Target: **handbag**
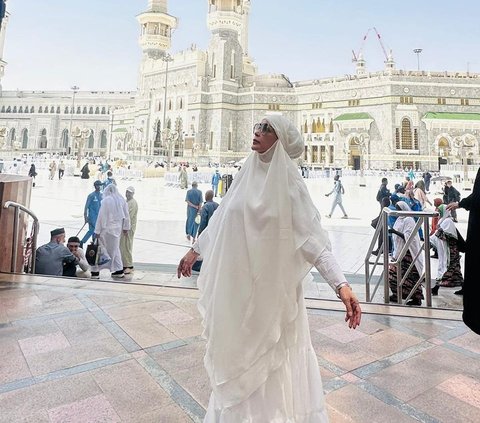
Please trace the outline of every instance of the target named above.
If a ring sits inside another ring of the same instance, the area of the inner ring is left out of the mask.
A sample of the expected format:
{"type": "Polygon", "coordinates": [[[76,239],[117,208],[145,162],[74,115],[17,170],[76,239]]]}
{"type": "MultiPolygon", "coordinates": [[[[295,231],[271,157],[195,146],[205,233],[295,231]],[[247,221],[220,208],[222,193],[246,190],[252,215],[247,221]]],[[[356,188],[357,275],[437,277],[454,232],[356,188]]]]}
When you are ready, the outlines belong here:
{"type": "Polygon", "coordinates": [[[105,247],[101,246],[98,242],[98,238],[88,245],[87,249],[85,254],[87,262],[92,266],[101,266],[109,262],[111,259],[106,251],[105,247]]]}
{"type": "Polygon", "coordinates": [[[201,215],[198,213],[195,218],[195,222],[196,224],[200,224],[201,222],[201,215]]]}
{"type": "Polygon", "coordinates": [[[98,250],[98,241],[96,240],[90,243],[87,247],[85,254],[86,259],[88,263],[92,266],[96,265],[98,250]]]}

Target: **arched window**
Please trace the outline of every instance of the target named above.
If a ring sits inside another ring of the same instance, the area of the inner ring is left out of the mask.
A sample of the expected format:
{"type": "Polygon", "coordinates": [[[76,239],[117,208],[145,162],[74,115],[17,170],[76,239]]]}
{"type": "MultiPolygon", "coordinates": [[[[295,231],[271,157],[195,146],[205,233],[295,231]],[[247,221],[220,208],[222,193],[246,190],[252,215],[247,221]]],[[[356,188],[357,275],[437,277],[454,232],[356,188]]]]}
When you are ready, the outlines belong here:
{"type": "Polygon", "coordinates": [[[15,128],[11,128],[9,136],[10,141],[10,145],[12,145],[12,144],[16,139],[16,132],[15,128]]]}
{"type": "Polygon", "coordinates": [[[169,99],[168,106],[168,110],[172,110],[172,101],[173,100],[169,99]]]}
{"type": "Polygon", "coordinates": [[[179,102],[179,108],[180,110],[183,109],[183,97],[180,97],[179,102]]]}
{"type": "Polygon", "coordinates": [[[57,106],[56,110],[56,114],[60,114],[61,112],[60,106],[57,106]]]}
{"type": "Polygon", "coordinates": [[[28,148],[28,130],[26,127],[22,132],[22,148],[24,149],[28,148]]]}
{"type": "Polygon", "coordinates": [[[89,110],[89,114],[93,114],[94,111],[92,106],[91,108],[90,106],[89,110]]]}
{"type": "Polygon", "coordinates": [[[106,108],[104,107],[102,107],[101,114],[106,114],[106,108]]]}
{"type": "Polygon", "coordinates": [[[17,113],[17,106],[14,106],[13,109],[13,113],[17,113]]]}
{"type": "Polygon", "coordinates": [[[45,106],[44,113],[48,113],[48,106],[45,106]]]}
{"type": "Polygon", "coordinates": [[[106,149],[107,147],[107,132],[106,130],[102,130],[100,133],[100,148],[102,149],[106,149]]]}
{"type": "Polygon", "coordinates": [[[438,142],[439,156],[444,157],[448,157],[450,154],[450,144],[447,138],[443,137],[441,137],[438,142]]]}
{"type": "Polygon", "coordinates": [[[6,109],[5,110],[5,106],[2,106],[1,111],[1,113],[5,113],[6,109]]]}
{"type": "Polygon", "coordinates": [[[89,149],[93,149],[94,147],[94,133],[92,129],[90,132],[90,134],[88,140],[88,147],[89,149]]]}
{"type": "Polygon", "coordinates": [[[67,105],[66,107],[65,105],[64,114],[68,114],[69,113],[69,109],[67,105]]]}
{"type": "Polygon", "coordinates": [[[98,106],[95,108],[95,114],[99,114],[100,112],[100,110],[98,106]]]}
{"type": "Polygon", "coordinates": [[[69,133],[68,129],[64,129],[62,132],[62,137],[61,142],[62,148],[63,148],[67,149],[69,145],[69,133]]]}
{"type": "Polygon", "coordinates": [[[79,105],[77,108],[76,114],[81,114],[81,108],[79,105]]]}
{"type": "Polygon", "coordinates": [[[18,112],[19,113],[23,113],[23,106],[20,106],[18,112]]]}
{"type": "Polygon", "coordinates": [[[156,148],[160,148],[161,146],[161,122],[162,121],[158,120],[155,129],[155,136],[154,147],[156,148]]]}
{"type": "Polygon", "coordinates": [[[312,122],[312,127],[311,131],[312,133],[316,133],[317,131],[317,126],[314,118],[312,122]]]}
{"type": "Polygon", "coordinates": [[[46,149],[48,144],[47,135],[47,131],[44,127],[44,129],[42,129],[40,133],[39,146],[40,149],[46,149]]]}
{"type": "Polygon", "coordinates": [[[413,145],[412,132],[410,120],[407,118],[403,118],[401,124],[401,149],[408,150],[409,150],[413,149],[413,145]]]}
{"type": "Polygon", "coordinates": [[[163,102],[159,101],[158,106],[158,111],[161,111],[162,109],[162,103],[163,102]]]}
{"type": "Polygon", "coordinates": [[[43,108],[41,105],[38,110],[38,113],[43,113],[43,108]]]}
{"type": "Polygon", "coordinates": [[[55,113],[55,107],[53,106],[51,106],[50,111],[50,113],[53,113],[51,114],[55,113]]]}
{"type": "Polygon", "coordinates": [[[304,123],[304,129],[303,127],[304,131],[302,132],[307,133],[308,133],[308,123],[306,119],[304,123]]]}
{"type": "Polygon", "coordinates": [[[6,112],[7,113],[11,113],[11,106],[8,106],[6,112]]]}
{"type": "Polygon", "coordinates": [[[87,108],[85,105],[83,108],[83,114],[87,114],[87,108]]]}
{"type": "Polygon", "coordinates": [[[29,107],[27,106],[25,106],[24,113],[29,113],[29,107]]]}
{"type": "Polygon", "coordinates": [[[30,111],[30,113],[35,113],[35,109],[34,106],[31,106],[30,111]]]}

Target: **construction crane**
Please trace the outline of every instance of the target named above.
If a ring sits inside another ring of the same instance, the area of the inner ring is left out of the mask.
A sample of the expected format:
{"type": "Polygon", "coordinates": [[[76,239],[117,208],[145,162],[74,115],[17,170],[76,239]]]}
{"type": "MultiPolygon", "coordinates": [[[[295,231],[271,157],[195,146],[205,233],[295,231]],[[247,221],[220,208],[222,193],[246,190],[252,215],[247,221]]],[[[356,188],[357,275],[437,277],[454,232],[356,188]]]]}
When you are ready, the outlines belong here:
{"type": "Polygon", "coordinates": [[[352,50],[353,57],[352,58],[352,62],[357,62],[359,57],[363,51],[364,46],[369,34],[371,31],[373,29],[377,37],[377,39],[381,47],[386,61],[390,60],[389,59],[389,55],[388,57],[387,51],[383,43],[381,36],[376,28],[377,27],[373,27],[368,29],[368,30],[364,36],[360,47],[358,51],[358,53],[356,53],[352,50]]]}

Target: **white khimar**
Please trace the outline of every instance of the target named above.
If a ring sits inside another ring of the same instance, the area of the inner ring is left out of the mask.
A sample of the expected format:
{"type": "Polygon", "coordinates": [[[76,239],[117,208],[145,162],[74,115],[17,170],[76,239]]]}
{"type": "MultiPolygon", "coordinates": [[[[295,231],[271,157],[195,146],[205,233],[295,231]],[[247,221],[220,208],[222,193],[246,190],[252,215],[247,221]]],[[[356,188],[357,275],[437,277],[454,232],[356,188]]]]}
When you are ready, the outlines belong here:
{"type": "Polygon", "coordinates": [[[318,366],[311,344],[303,298],[302,281],[310,271],[313,262],[325,248],[330,249],[328,234],[322,229],[318,212],[293,160],[304,152],[304,141],[295,126],[281,116],[269,116],[265,118],[275,130],[279,140],[265,154],[251,153],[207,227],[198,240],[198,248],[204,260],[198,282],[201,293],[199,308],[203,318],[204,334],[207,340],[205,364],[213,390],[206,421],[219,423],[236,421],[255,422],[324,422],[324,403],[318,366]],[[316,398],[313,404],[308,402],[311,396],[316,398]],[[245,412],[250,416],[248,420],[238,420],[246,417],[245,412]],[[266,420],[268,412],[275,413],[266,420]],[[301,419],[297,413],[306,414],[301,419]]]}

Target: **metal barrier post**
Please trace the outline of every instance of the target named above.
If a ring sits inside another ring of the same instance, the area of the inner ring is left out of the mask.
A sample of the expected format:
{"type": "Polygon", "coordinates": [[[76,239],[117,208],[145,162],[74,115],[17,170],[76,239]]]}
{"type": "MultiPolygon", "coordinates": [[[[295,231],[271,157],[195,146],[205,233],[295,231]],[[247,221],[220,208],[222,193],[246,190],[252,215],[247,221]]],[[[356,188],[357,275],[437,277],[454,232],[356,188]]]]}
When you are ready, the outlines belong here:
{"type": "Polygon", "coordinates": [[[426,297],[427,307],[431,307],[432,303],[431,281],[431,277],[430,252],[430,241],[429,232],[428,217],[424,217],[424,238],[425,266],[424,272],[425,276],[425,281],[426,297]]]}
{"type": "Polygon", "coordinates": [[[390,301],[389,290],[389,282],[388,278],[389,274],[389,253],[388,230],[388,218],[389,216],[385,209],[382,213],[382,219],[383,237],[383,260],[384,260],[383,264],[384,272],[383,270],[384,288],[384,302],[388,305],[390,301]]]}

